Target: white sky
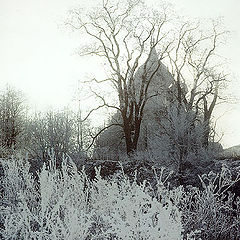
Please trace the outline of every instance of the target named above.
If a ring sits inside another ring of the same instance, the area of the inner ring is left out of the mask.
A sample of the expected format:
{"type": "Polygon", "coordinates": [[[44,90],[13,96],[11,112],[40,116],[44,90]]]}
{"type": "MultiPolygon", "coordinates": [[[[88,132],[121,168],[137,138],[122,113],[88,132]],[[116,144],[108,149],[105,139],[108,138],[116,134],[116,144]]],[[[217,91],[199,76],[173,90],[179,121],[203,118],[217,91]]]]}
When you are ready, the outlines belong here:
{"type": "MultiPolygon", "coordinates": [[[[79,45],[79,42],[83,40],[80,35],[72,34],[63,27],[62,24],[67,15],[67,12],[71,7],[88,2],[81,0],[0,0],[0,89],[7,83],[13,85],[25,92],[33,108],[42,109],[50,106],[55,107],[60,107],[69,104],[75,104],[71,101],[78,81],[84,78],[87,73],[94,73],[94,62],[84,60],[75,54],[75,51],[79,45]]],[[[180,12],[191,17],[203,17],[201,18],[225,16],[226,28],[232,32],[228,45],[222,49],[223,55],[229,59],[230,67],[230,71],[237,76],[231,84],[231,94],[240,97],[240,64],[239,60],[240,52],[240,0],[167,0],[175,5],[180,12]]],[[[220,132],[224,132],[223,143],[225,147],[240,144],[240,102],[235,105],[225,105],[217,111],[218,115],[226,114],[218,120],[218,128],[220,132]]]]}

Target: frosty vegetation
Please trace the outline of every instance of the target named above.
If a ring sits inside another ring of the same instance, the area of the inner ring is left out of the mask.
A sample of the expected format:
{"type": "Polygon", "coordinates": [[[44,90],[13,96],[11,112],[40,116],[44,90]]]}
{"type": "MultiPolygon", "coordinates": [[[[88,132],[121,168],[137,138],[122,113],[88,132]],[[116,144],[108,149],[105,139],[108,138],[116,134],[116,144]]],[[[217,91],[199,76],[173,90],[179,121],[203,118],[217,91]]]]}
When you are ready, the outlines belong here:
{"type": "Polygon", "coordinates": [[[76,8],[71,10],[66,24],[86,38],[86,46],[81,46],[80,55],[100,58],[107,68],[106,79],[95,78],[83,83],[83,88],[90,85],[92,94],[100,104],[84,113],[80,107],[72,109],[52,110],[30,114],[23,94],[14,88],[8,87],[2,90],[0,96],[0,177],[1,181],[0,216],[0,239],[59,239],[66,240],[89,239],[154,240],[158,239],[169,240],[187,239],[232,240],[240,239],[240,172],[239,155],[230,160],[224,156],[213,118],[214,110],[219,101],[225,100],[223,91],[226,86],[227,75],[224,71],[223,62],[218,51],[227,34],[219,20],[205,22],[197,21],[183,21],[163,4],[159,9],[152,9],[141,0],[127,0],[121,1],[103,0],[102,4],[91,9],[76,8]],[[90,121],[97,121],[92,114],[105,108],[113,110],[104,126],[95,129],[90,121]],[[101,87],[103,83],[112,86],[113,99],[109,98],[101,87]]]}
{"type": "Polygon", "coordinates": [[[35,177],[28,171],[30,166],[27,158],[1,160],[4,176],[2,180],[1,217],[1,236],[5,239],[154,239],[172,239],[236,239],[240,237],[239,233],[240,199],[235,199],[231,193],[227,193],[228,187],[238,180],[239,176],[233,180],[230,170],[224,166],[219,174],[211,172],[207,175],[200,177],[202,184],[202,188],[190,187],[186,190],[181,186],[170,189],[167,177],[162,169],[160,176],[156,176],[156,182],[155,186],[146,181],[140,183],[124,174],[123,169],[108,179],[103,179],[100,174],[101,168],[95,168],[96,174],[95,179],[89,179],[84,169],[78,171],[74,163],[69,159],[63,159],[61,170],[56,168],[56,162],[53,156],[46,167],[45,163],[35,177]]]}
{"type": "MultiPolygon", "coordinates": [[[[161,156],[161,148],[155,154],[145,151],[139,151],[129,156],[123,153],[114,156],[109,153],[109,159],[97,159],[85,150],[88,142],[90,131],[87,124],[80,128],[75,114],[68,111],[43,113],[29,119],[25,113],[25,106],[21,95],[13,89],[8,89],[3,92],[5,103],[9,104],[7,110],[1,112],[1,127],[6,130],[1,132],[1,153],[0,170],[1,178],[0,219],[0,233],[2,239],[172,239],[239,239],[240,223],[239,176],[239,162],[232,166],[230,161],[225,161],[225,165],[206,150],[202,149],[202,155],[197,156],[198,162],[192,158],[192,165],[186,165],[184,171],[184,183],[180,185],[178,174],[174,165],[174,160],[169,159],[168,166],[159,160],[161,156]]],[[[106,157],[108,153],[103,147],[102,153],[106,157]]]]}

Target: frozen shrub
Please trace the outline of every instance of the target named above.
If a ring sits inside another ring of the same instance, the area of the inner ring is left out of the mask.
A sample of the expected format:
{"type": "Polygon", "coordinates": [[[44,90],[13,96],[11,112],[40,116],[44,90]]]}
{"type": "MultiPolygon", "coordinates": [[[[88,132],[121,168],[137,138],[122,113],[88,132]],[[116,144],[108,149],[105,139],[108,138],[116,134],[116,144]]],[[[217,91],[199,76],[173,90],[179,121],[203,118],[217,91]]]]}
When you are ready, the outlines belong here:
{"type": "Polygon", "coordinates": [[[210,172],[199,177],[202,183],[202,191],[198,188],[190,187],[185,191],[183,193],[182,197],[179,202],[181,207],[182,213],[183,214],[182,219],[183,226],[186,234],[194,235],[198,237],[197,239],[220,239],[222,240],[239,239],[240,235],[239,229],[240,229],[240,204],[239,198],[235,198],[233,193],[228,191],[232,185],[240,180],[240,174],[233,179],[231,172],[226,165],[223,165],[220,173],[210,172]]]}
{"type": "Polygon", "coordinates": [[[38,182],[33,179],[32,175],[28,173],[29,167],[28,163],[23,163],[23,158],[17,161],[13,160],[3,162],[4,166],[4,177],[3,182],[4,190],[3,203],[1,209],[1,216],[4,221],[4,226],[2,230],[2,236],[6,239],[74,239],[85,239],[88,233],[88,229],[91,222],[90,218],[91,214],[87,210],[86,199],[82,190],[83,186],[84,176],[76,173],[76,169],[70,168],[63,164],[62,173],[56,167],[53,160],[48,168],[44,166],[40,173],[38,182]]]}
{"type": "Polygon", "coordinates": [[[93,182],[93,188],[91,200],[92,200],[92,205],[94,209],[98,209],[97,214],[100,214],[97,219],[101,218],[101,222],[105,222],[110,227],[105,231],[111,236],[115,236],[116,239],[181,239],[181,215],[176,207],[169,203],[164,205],[155,197],[151,197],[150,193],[151,189],[145,181],[140,185],[136,183],[136,180],[132,182],[123,174],[121,181],[112,179],[111,181],[104,180],[100,177],[100,173],[98,170],[96,181],[93,182]],[[98,194],[99,191],[103,194],[98,194]]]}
{"type": "MultiPolygon", "coordinates": [[[[61,170],[57,168],[53,158],[47,166],[43,166],[36,179],[29,173],[29,165],[26,159],[20,159],[2,160],[4,175],[2,182],[4,194],[1,200],[1,206],[0,217],[2,220],[1,234],[3,239],[90,239],[170,239],[174,240],[181,239],[181,234],[182,228],[181,221],[181,213],[175,205],[168,198],[171,194],[166,195],[163,201],[156,197],[152,196],[150,185],[146,182],[140,185],[135,181],[130,181],[123,173],[121,177],[108,180],[102,179],[100,175],[100,169],[96,169],[96,178],[91,182],[86,175],[84,170],[78,172],[74,164],[68,159],[64,159],[62,165],[61,170]]],[[[165,195],[164,188],[159,188],[160,194],[165,195]]]]}
{"type": "Polygon", "coordinates": [[[239,239],[240,219],[240,199],[235,197],[229,190],[233,184],[240,180],[239,176],[233,177],[231,171],[224,165],[220,173],[211,173],[200,176],[202,188],[181,186],[173,188],[169,185],[169,175],[164,173],[163,168],[155,172],[155,185],[147,181],[137,181],[137,173],[132,179],[121,171],[109,178],[103,179],[100,174],[101,167],[95,169],[95,178],[90,180],[83,169],[79,172],[71,159],[63,159],[61,168],[56,168],[56,161],[52,158],[48,165],[44,165],[34,178],[29,171],[29,164],[26,158],[1,160],[3,171],[3,176],[1,180],[2,190],[0,213],[2,239],[49,239],[53,240],[62,239],[76,240],[81,239],[87,240],[94,239],[102,240],[109,239],[127,239],[145,240],[149,239],[178,240],[208,239],[215,240],[220,239],[232,240],[239,239]]]}

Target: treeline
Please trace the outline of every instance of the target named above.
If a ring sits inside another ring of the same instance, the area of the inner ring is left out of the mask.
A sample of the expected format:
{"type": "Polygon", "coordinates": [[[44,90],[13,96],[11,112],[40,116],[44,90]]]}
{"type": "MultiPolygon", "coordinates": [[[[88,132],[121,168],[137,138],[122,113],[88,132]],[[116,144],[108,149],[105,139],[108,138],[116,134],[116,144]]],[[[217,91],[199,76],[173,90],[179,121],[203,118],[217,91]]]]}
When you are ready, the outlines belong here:
{"type": "Polygon", "coordinates": [[[43,112],[36,112],[33,114],[29,114],[28,108],[23,93],[11,87],[6,87],[6,89],[1,92],[0,99],[0,157],[5,158],[18,153],[24,154],[28,153],[29,157],[44,161],[48,159],[50,152],[54,153],[56,159],[60,161],[64,155],[68,156],[77,161],[84,155],[86,154],[87,135],[90,135],[90,129],[86,121],[85,121],[84,125],[78,115],[80,114],[66,108],[62,110],[50,110],[43,112]]]}
{"type": "Polygon", "coordinates": [[[189,134],[185,134],[190,127],[191,121],[185,115],[181,118],[174,111],[168,112],[169,117],[168,121],[164,121],[164,115],[160,112],[156,112],[154,116],[157,120],[149,120],[147,125],[148,129],[142,129],[143,140],[139,140],[139,150],[128,156],[125,148],[120,148],[116,151],[121,136],[113,128],[113,132],[105,131],[98,131],[94,132],[93,128],[88,121],[82,121],[80,109],[75,112],[66,108],[62,110],[51,110],[44,112],[36,112],[30,115],[23,93],[11,87],[7,87],[0,95],[0,158],[6,158],[19,153],[22,155],[28,154],[32,167],[33,171],[39,170],[44,162],[47,162],[53,155],[59,167],[64,157],[70,157],[80,170],[83,164],[87,165],[90,173],[93,172],[96,165],[101,165],[105,176],[111,175],[115,173],[119,167],[118,162],[122,162],[126,170],[132,176],[135,170],[142,172],[142,179],[148,178],[149,174],[153,167],[159,169],[163,166],[171,170],[175,171],[176,181],[182,184],[192,184],[199,183],[198,174],[202,174],[210,171],[213,166],[213,156],[221,149],[220,145],[215,144],[214,150],[211,145],[207,148],[202,148],[201,140],[204,133],[203,128],[197,128],[189,134]],[[184,156],[179,157],[179,150],[184,149],[184,156]],[[142,143],[145,148],[140,148],[142,143]],[[145,145],[145,138],[148,143],[145,145]]]}
{"type": "MultiPolygon", "coordinates": [[[[0,120],[1,140],[0,179],[1,183],[0,214],[0,236],[4,239],[74,239],[78,238],[85,239],[126,239],[130,237],[138,239],[239,239],[239,180],[238,167],[230,168],[214,163],[213,153],[219,152],[208,148],[199,148],[196,142],[201,135],[196,134],[184,136],[193,144],[191,148],[186,148],[188,158],[180,166],[178,157],[173,155],[174,143],[164,146],[164,139],[157,138],[149,139],[157,145],[158,151],[145,151],[139,150],[131,155],[121,152],[111,156],[108,149],[98,148],[94,145],[90,152],[88,148],[96,135],[92,133],[91,127],[86,121],[82,122],[79,112],[74,112],[68,109],[60,111],[47,111],[30,115],[22,93],[11,88],[7,88],[0,94],[0,120]],[[163,162],[163,146],[171,157],[168,161],[163,162]],[[104,158],[99,160],[99,150],[104,158]],[[22,157],[26,152],[29,157],[22,157]]],[[[183,121],[173,113],[172,118],[178,120],[175,128],[171,128],[166,124],[166,133],[160,136],[180,134],[187,126],[188,118],[183,121]]],[[[157,127],[154,133],[161,134],[161,128],[157,127]]],[[[97,141],[104,141],[104,138],[97,137],[97,141]]]]}

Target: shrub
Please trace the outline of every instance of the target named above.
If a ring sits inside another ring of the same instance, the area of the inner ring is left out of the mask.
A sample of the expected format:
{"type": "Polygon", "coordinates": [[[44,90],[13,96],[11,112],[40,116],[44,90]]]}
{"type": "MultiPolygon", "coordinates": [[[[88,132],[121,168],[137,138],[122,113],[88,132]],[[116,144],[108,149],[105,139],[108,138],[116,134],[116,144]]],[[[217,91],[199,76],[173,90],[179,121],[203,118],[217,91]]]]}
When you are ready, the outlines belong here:
{"type": "Polygon", "coordinates": [[[182,220],[183,226],[185,230],[185,234],[192,232],[196,232],[197,239],[219,239],[223,240],[236,239],[240,239],[240,201],[239,197],[236,198],[232,192],[228,191],[234,184],[240,180],[240,174],[233,179],[231,172],[227,166],[223,164],[221,171],[218,173],[210,172],[199,177],[202,184],[202,191],[198,188],[190,186],[184,193],[179,203],[183,215],[182,220]]]}
{"type": "Polygon", "coordinates": [[[146,180],[138,181],[137,174],[132,178],[123,173],[123,169],[112,176],[104,179],[101,175],[101,167],[95,167],[95,178],[90,179],[83,168],[80,172],[70,159],[63,159],[61,168],[56,167],[56,161],[52,158],[48,164],[43,166],[35,175],[29,172],[30,164],[26,158],[1,160],[3,175],[1,179],[2,193],[0,212],[1,226],[1,239],[73,239],[82,239],[86,240],[95,239],[138,239],[158,239],[173,240],[182,239],[191,240],[195,239],[228,240],[240,239],[240,199],[230,192],[231,187],[240,180],[240,175],[232,177],[232,171],[224,164],[220,173],[211,172],[199,177],[202,184],[201,188],[189,186],[170,187],[168,174],[164,174],[164,168],[155,171],[155,184],[146,180]]]}
{"type": "Polygon", "coordinates": [[[164,188],[159,189],[159,195],[165,195],[164,200],[151,195],[151,189],[147,182],[139,185],[136,181],[131,181],[123,174],[118,178],[107,180],[102,179],[100,175],[100,168],[96,170],[96,178],[91,182],[86,175],[84,169],[78,172],[75,166],[70,160],[64,159],[62,165],[61,169],[56,168],[55,162],[52,158],[47,168],[45,164],[35,180],[29,172],[29,164],[26,159],[3,160],[4,178],[2,179],[3,191],[3,196],[1,200],[1,213],[2,225],[1,234],[3,239],[120,239],[181,239],[181,213],[165,194],[164,188]]]}

